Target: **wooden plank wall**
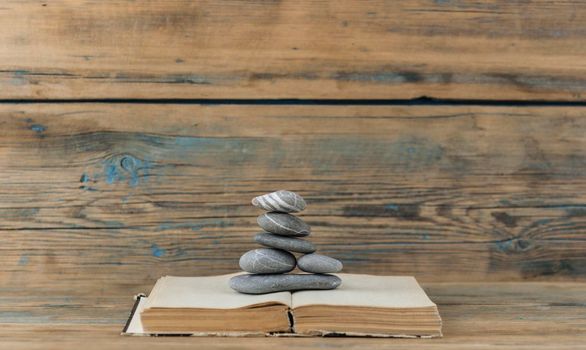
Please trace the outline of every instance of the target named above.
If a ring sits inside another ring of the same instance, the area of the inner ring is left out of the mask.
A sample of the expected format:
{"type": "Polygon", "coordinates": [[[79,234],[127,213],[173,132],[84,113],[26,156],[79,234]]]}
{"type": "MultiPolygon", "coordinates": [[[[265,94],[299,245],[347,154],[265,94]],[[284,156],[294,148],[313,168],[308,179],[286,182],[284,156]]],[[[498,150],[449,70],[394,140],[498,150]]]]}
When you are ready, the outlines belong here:
{"type": "Polygon", "coordinates": [[[112,104],[19,104],[0,107],[1,227],[0,265],[12,284],[51,283],[57,279],[102,285],[106,283],[144,283],[164,274],[202,275],[235,272],[239,255],[255,246],[251,236],[259,230],[254,222],[259,211],[248,203],[254,195],[283,187],[305,195],[310,207],[301,215],[314,229],[313,239],[323,252],[344,260],[346,272],[382,274],[414,274],[423,281],[562,279],[583,279],[586,275],[586,134],[586,109],[570,107],[370,106],[300,106],[112,104]]]}
{"type": "Polygon", "coordinates": [[[586,280],[586,52],[585,37],[586,4],[579,1],[470,1],[466,0],[352,1],[229,1],[153,0],[149,1],[9,0],[0,3],[0,291],[28,303],[41,293],[66,298],[71,295],[120,296],[147,288],[162,274],[205,275],[235,271],[239,255],[251,247],[257,211],[248,204],[253,195],[282,188],[299,191],[311,204],[303,216],[315,229],[314,239],[322,251],[344,260],[347,272],[414,275],[423,281],[469,281],[586,280]],[[424,96],[447,100],[427,105],[403,101],[424,96]],[[355,100],[385,99],[385,105],[356,105],[355,100]]]}
{"type": "Polygon", "coordinates": [[[0,98],[30,99],[109,98],[202,98],[405,99],[423,96],[456,99],[555,100],[582,101],[586,87],[585,65],[586,49],[585,40],[586,2],[574,0],[511,1],[507,0],[420,0],[398,1],[307,0],[201,1],[186,0],[112,1],[77,0],[3,0],[0,9],[0,98]]]}

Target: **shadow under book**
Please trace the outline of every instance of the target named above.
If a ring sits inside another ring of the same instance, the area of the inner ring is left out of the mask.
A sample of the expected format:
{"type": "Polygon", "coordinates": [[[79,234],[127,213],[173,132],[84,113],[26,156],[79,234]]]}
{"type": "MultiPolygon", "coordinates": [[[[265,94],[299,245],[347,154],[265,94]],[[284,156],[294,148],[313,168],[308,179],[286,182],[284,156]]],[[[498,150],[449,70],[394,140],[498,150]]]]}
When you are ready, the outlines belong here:
{"type": "Polygon", "coordinates": [[[139,297],[123,333],[130,335],[252,336],[326,336],[330,335],[425,338],[441,336],[441,319],[436,306],[412,276],[379,276],[352,274],[337,274],[343,281],[342,286],[334,290],[313,290],[294,292],[281,292],[259,295],[240,294],[229,288],[228,281],[235,274],[209,277],[179,277],[165,276],[159,279],[148,297],[139,297]]]}

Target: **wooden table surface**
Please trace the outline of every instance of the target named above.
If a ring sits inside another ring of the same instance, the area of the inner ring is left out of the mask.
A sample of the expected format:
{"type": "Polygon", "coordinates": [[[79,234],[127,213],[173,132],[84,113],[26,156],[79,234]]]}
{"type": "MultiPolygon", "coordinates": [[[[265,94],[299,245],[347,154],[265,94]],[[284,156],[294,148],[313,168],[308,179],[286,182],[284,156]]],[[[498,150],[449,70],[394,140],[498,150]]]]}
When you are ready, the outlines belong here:
{"type": "Polygon", "coordinates": [[[0,299],[2,303],[0,335],[0,347],[14,349],[79,349],[81,345],[86,349],[108,349],[112,348],[137,349],[149,348],[180,349],[186,348],[197,349],[267,349],[284,348],[303,349],[312,348],[361,349],[365,348],[384,349],[457,349],[480,348],[519,349],[576,349],[586,347],[586,283],[517,282],[495,283],[428,283],[423,285],[430,296],[438,305],[443,321],[443,339],[381,339],[359,338],[279,338],[141,337],[121,336],[120,334],[133,303],[132,295],[101,296],[97,293],[85,299],[61,298],[57,296],[36,297],[34,302],[26,295],[0,299]]]}

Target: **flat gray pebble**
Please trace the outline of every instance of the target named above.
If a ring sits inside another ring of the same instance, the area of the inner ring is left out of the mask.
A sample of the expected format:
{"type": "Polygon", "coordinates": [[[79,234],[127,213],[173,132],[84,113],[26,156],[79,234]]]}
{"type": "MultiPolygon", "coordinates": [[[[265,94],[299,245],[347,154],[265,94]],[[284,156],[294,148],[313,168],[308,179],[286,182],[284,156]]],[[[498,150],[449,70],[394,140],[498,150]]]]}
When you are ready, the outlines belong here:
{"type": "Polygon", "coordinates": [[[303,198],[294,192],[283,190],[278,191],[266,194],[256,197],[252,200],[252,204],[257,207],[269,211],[289,213],[294,212],[300,212],[306,208],[306,203],[303,198]]]}
{"type": "Polygon", "coordinates": [[[295,216],[289,214],[270,212],[258,216],[257,222],[261,228],[268,232],[280,235],[298,237],[308,236],[311,232],[310,226],[301,219],[295,216]]]}
{"type": "Polygon", "coordinates": [[[333,275],[315,274],[287,274],[265,275],[253,275],[247,274],[235,276],[231,278],[229,284],[231,288],[241,293],[250,294],[261,294],[284,291],[313,290],[325,290],[334,289],[341,285],[342,281],[339,277],[333,275]]]}
{"type": "Polygon", "coordinates": [[[254,241],[262,245],[274,248],[282,249],[287,251],[303,253],[312,253],[316,251],[315,246],[310,242],[302,239],[277,235],[269,233],[259,233],[254,237],[254,241]]]}
{"type": "Polygon", "coordinates": [[[240,257],[239,264],[241,269],[247,272],[259,274],[266,274],[285,273],[294,269],[296,265],[296,260],[294,255],[284,250],[269,248],[260,248],[249,251],[240,257]]]}
{"type": "Polygon", "coordinates": [[[341,271],[344,265],[338,260],[324,255],[314,253],[301,256],[297,262],[297,266],[303,271],[313,273],[335,273],[341,271]]]}

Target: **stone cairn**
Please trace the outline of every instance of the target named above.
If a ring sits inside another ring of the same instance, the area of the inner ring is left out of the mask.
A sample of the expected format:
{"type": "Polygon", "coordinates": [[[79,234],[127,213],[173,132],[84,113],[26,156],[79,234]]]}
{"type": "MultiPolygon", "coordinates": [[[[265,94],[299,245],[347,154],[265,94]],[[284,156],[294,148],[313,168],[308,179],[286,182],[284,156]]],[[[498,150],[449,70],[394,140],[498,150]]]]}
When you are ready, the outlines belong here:
{"type": "Polygon", "coordinates": [[[328,274],[341,271],[343,266],[339,260],[315,253],[316,247],[309,241],[298,238],[309,236],[311,232],[311,227],[301,219],[291,214],[302,211],[306,208],[306,202],[302,197],[293,192],[282,190],[256,197],[252,201],[253,206],[268,211],[257,218],[258,225],[267,232],[260,232],[254,237],[254,241],[268,248],[260,248],[249,251],[240,257],[239,264],[241,269],[249,273],[231,278],[230,287],[239,292],[247,294],[262,294],[271,292],[328,289],[336,289],[341,283],[340,277],[328,274]],[[301,270],[308,273],[290,273],[296,266],[301,270]],[[293,252],[304,254],[296,258],[293,252]]]}

